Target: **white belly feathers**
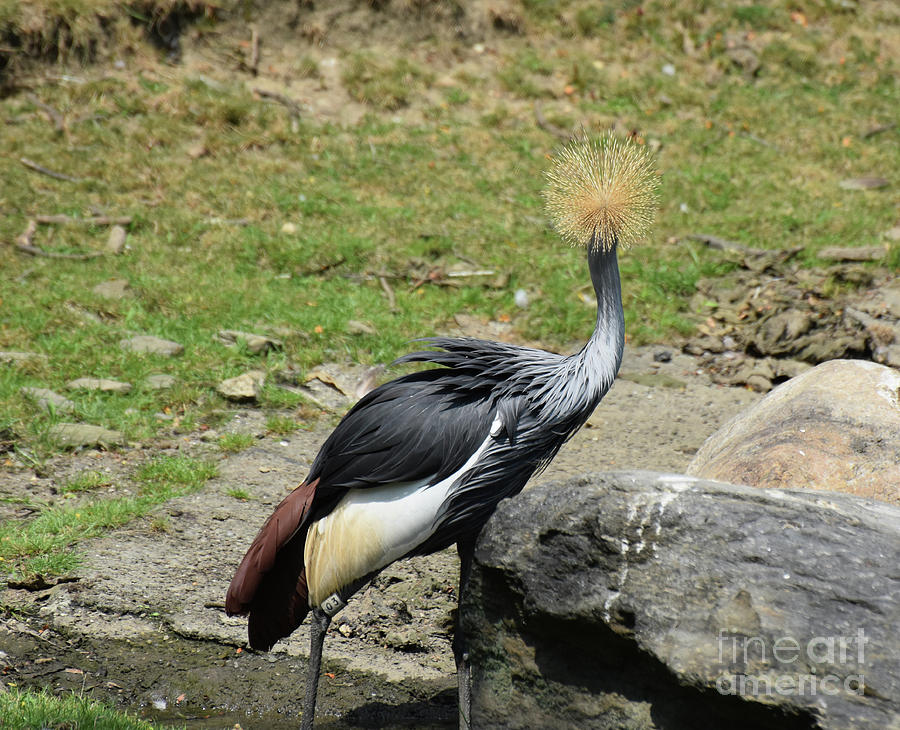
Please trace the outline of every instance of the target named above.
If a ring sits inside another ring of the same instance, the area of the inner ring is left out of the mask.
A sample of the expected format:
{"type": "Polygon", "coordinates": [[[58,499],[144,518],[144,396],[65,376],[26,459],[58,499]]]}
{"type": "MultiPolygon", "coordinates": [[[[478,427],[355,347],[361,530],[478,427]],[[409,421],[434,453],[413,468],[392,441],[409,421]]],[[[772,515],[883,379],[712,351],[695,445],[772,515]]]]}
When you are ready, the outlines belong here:
{"type": "Polygon", "coordinates": [[[372,488],[350,490],[331,513],[309,526],[304,554],[310,607],[318,607],[330,596],[350,584],[404,556],[430,536],[435,530],[435,519],[443,503],[451,493],[456,482],[477,463],[500,428],[499,419],[495,419],[490,434],[460,469],[439,482],[433,484],[431,479],[386,485],[372,488]]]}

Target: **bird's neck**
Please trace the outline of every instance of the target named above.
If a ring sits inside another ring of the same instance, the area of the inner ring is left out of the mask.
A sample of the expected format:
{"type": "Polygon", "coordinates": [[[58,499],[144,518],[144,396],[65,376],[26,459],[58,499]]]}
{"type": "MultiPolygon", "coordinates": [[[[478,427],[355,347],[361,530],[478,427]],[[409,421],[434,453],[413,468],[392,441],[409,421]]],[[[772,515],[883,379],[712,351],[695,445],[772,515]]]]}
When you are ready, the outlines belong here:
{"type": "Polygon", "coordinates": [[[578,355],[585,368],[587,375],[594,383],[600,398],[610,388],[618,370],[623,356],[625,328],[616,246],[608,251],[604,251],[588,247],[588,264],[597,300],[597,316],[595,328],[589,341],[578,355]]]}

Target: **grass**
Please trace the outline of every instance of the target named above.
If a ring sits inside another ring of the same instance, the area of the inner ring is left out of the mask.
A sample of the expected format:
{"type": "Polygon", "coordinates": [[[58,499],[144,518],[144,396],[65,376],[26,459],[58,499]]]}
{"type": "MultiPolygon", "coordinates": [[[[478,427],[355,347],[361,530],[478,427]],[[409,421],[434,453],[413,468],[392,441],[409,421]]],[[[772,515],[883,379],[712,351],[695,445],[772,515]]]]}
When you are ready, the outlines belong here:
{"type": "MultiPolygon", "coordinates": [[[[213,463],[182,456],[162,456],[144,464],[136,472],[137,493],[92,500],[75,505],[55,504],[47,506],[26,523],[7,521],[0,523],[0,572],[12,577],[57,576],[69,574],[79,566],[79,558],[74,549],[79,543],[146,514],[153,508],[169,499],[195,491],[216,474],[216,467],[213,463]]],[[[85,476],[79,483],[92,483],[97,478],[85,476]]]]}
{"type": "Polygon", "coordinates": [[[280,415],[271,415],[266,422],[266,428],[268,432],[280,435],[287,435],[300,429],[301,425],[296,420],[292,418],[280,415]]]}
{"type": "Polygon", "coordinates": [[[59,486],[58,490],[60,494],[64,494],[82,492],[90,492],[110,484],[109,479],[99,472],[90,470],[86,470],[68,480],[59,486]]]}
{"type": "Polygon", "coordinates": [[[407,58],[396,59],[392,64],[384,64],[371,55],[359,53],[351,58],[343,75],[342,80],[349,94],[357,100],[388,111],[393,111],[408,105],[413,94],[427,87],[435,76],[407,58]]]}
{"type": "Polygon", "coordinates": [[[226,453],[237,453],[251,446],[255,441],[255,437],[249,434],[243,433],[234,433],[223,434],[219,439],[218,443],[220,450],[226,453]]]}
{"type": "Polygon", "coordinates": [[[164,726],[145,721],[116,710],[105,704],[80,695],[68,694],[57,698],[45,691],[37,692],[4,687],[0,692],[0,726],[6,730],[31,730],[35,728],[52,728],[78,730],[93,728],[108,730],[153,730],[164,726]]]}

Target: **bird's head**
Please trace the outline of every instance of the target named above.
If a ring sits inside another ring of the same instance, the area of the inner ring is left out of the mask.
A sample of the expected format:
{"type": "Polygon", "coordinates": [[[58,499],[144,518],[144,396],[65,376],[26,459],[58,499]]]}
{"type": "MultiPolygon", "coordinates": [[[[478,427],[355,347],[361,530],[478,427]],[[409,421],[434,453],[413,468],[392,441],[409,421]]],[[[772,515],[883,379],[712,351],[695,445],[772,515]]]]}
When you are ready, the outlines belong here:
{"type": "Polygon", "coordinates": [[[589,246],[593,250],[609,251],[616,246],[626,247],[644,236],[652,224],[657,205],[659,180],[654,162],[646,148],[629,139],[620,139],[609,133],[602,137],[591,139],[584,136],[567,143],[553,156],[553,164],[546,174],[547,184],[544,193],[546,207],[560,236],[572,245],[589,246]]]}

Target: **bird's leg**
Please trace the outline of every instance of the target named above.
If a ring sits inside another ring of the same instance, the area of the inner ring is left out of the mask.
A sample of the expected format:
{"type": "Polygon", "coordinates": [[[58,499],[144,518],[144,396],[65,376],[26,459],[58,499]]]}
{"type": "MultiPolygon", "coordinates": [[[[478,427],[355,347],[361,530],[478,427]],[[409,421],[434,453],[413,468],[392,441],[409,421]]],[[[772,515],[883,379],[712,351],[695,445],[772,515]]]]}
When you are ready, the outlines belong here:
{"type": "Polygon", "coordinates": [[[475,543],[475,536],[460,540],[457,544],[458,553],[460,558],[460,576],[456,622],[453,643],[453,651],[456,662],[458,683],[459,717],[459,730],[470,730],[471,724],[471,679],[469,662],[468,647],[462,626],[462,600],[467,587],[474,557],[475,543]]]}
{"type": "Polygon", "coordinates": [[[323,611],[317,608],[311,611],[310,632],[310,651],[308,672],[306,686],[306,692],[302,717],[301,730],[312,730],[314,721],[318,685],[321,666],[323,644],[328,627],[331,621],[331,617],[323,611]]]}

